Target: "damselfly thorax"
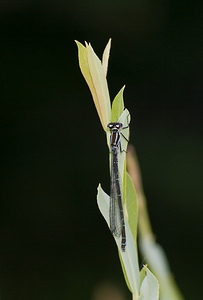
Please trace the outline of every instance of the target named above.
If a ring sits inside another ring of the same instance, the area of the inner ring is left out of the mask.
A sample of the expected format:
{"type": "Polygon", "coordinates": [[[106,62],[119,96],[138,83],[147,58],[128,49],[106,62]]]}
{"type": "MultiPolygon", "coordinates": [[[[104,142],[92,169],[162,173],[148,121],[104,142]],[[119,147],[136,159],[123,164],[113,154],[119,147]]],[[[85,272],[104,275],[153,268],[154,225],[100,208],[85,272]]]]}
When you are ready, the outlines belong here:
{"type": "Polygon", "coordinates": [[[119,130],[124,126],[122,125],[124,124],[120,123],[114,122],[116,123],[109,123],[108,126],[109,130],[110,128],[111,134],[110,139],[110,143],[111,151],[113,151],[117,150],[120,146],[120,134],[119,130]]]}

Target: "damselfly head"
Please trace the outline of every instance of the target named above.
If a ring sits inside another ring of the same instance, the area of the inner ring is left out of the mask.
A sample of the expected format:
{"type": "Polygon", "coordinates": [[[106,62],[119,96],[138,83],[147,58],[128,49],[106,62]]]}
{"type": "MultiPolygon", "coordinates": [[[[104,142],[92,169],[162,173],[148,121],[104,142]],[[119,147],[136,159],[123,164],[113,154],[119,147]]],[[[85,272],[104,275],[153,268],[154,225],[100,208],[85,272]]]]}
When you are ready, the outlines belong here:
{"type": "Polygon", "coordinates": [[[123,124],[121,123],[115,122],[111,122],[113,123],[109,123],[107,126],[110,130],[111,131],[117,131],[123,127],[123,124]]]}

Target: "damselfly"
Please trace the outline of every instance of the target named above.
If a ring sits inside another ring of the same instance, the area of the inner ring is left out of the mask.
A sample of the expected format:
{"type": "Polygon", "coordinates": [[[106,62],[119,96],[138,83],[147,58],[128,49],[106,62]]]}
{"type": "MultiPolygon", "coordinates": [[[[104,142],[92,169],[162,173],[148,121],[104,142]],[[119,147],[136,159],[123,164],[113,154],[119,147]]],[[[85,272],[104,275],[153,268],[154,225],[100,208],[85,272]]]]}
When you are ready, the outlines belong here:
{"type": "Polygon", "coordinates": [[[119,151],[122,152],[121,145],[121,136],[128,141],[126,137],[119,131],[128,127],[123,127],[123,124],[118,122],[113,122],[108,124],[108,127],[111,133],[110,139],[111,159],[111,172],[110,195],[110,208],[109,212],[110,222],[110,229],[113,235],[117,237],[122,236],[121,241],[121,247],[122,251],[125,251],[126,245],[126,238],[125,225],[123,209],[122,198],[122,194],[120,181],[119,174],[118,157],[119,151]]]}

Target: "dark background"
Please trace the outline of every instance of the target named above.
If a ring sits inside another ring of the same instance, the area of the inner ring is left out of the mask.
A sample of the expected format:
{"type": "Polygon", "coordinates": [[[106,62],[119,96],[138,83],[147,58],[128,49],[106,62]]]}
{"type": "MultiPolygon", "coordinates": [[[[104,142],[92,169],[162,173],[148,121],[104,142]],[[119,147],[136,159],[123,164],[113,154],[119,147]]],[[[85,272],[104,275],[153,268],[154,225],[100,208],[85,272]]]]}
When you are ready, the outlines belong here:
{"type": "Polygon", "coordinates": [[[158,241],[165,249],[177,283],[187,300],[202,299],[202,178],[203,161],[202,122],[202,62],[201,1],[150,0],[124,1],[84,1],[8,0],[0,2],[0,12],[1,128],[1,157],[0,222],[0,296],[2,300],[91,299],[94,289],[103,281],[111,282],[120,288],[127,299],[131,299],[123,278],[116,247],[96,204],[96,187],[100,181],[105,190],[109,191],[108,153],[105,136],[100,123],[89,90],[79,70],[75,40],[91,42],[96,53],[101,56],[108,39],[113,38],[109,67],[108,80],[111,98],[126,84],[124,96],[126,107],[131,111],[131,142],[135,145],[140,162],[152,225],[158,241]]]}

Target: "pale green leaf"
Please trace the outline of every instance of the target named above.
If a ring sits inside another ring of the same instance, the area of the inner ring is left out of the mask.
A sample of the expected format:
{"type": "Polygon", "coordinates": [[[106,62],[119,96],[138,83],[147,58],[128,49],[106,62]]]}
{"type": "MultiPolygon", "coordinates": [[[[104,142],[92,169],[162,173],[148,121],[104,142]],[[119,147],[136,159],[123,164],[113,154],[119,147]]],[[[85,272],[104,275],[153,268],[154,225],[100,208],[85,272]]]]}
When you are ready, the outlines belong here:
{"type": "MultiPolygon", "coordinates": [[[[76,41],[76,43],[78,47],[78,51],[79,65],[82,73],[89,87],[93,97],[94,101],[96,102],[98,101],[97,98],[96,92],[93,83],[92,78],[90,73],[88,61],[87,54],[87,48],[83,46],[80,42],[76,41]]],[[[95,104],[97,107],[96,103],[95,104]]]]}
{"type": "MultiPolygon", "coordinates": [[[[102,115],[100,107],[98,98],[94,84],[92,78],[89,67],[87,52],[87,48],[83,46],[80,42],[76,41],[78,48],[79,65],[82,73],[88,85],[90,90],[96,107],[100,120],[102,120],[102,115]]],[[[86,45],[88,48],[87,42],[86,45]]]]}
{"type": "Polygon", "coordinates": [[[111,45],[111,39],[109,39],[107,46],[106,45],[105,49],[103,53],[102,60],[102,65],[104,69],[104,73],[106,78],[107,76],[108,64],[109,56],[111,45]]]}
{"type": "MultiPolygon", "coordinates": [[[[125,201],[123,203],[124,213],[127,219],[132,235],[134,239],[134,243],[136,248],[137,248],[137,242],[136,238],[137,234],[137,213],[138,215],[137,206],[137,200],[135,190],[131,179],[128,173],[126,171],[126,184],[124,182],[124,187],[126,186],[126,196],[124,197],[125,201]]],[[[120,253],[119,251],[119,255],[121,263],[122,268],[127,285],[130,290],[131,290],[126,271],[121,256],[120,258],[120,253]]],[[[127,242],[128,244],[128,240],[127,238],[127,242]]]]}
{"type": "Polygon", "coordinates": [[[160,286],[160,290],[161,300],[182,300],[183,298],[178,289],[172,277],[167,258],[165,253],[162,247],[157,243],[155,241],[152,236],[142,236],[139,241],[140,247],[142,254],[145,258],[154,274],[155,274],[159,282],[160,286]]]}
{"type": "Polygon", "coordinates": [[[146,272],[146,274],[141,284],[140,291],[140,295],[139,300],[158,300],[159,298],[159,284],[156,278],[146,266],[143,266],[146,272]]]}
{"type": "MultiPolygon", "coordinates": [[[[139,273],[138,261],[137,252],[132,234],[126,218],[125,219],[126,233],[127,239],[127,243],[125,252],[124,253],[121,249],[121,237],[118,238],[114,237],[115,240],[119,251],[119,255],[122,262],[122,265],[127,284],[134,295],[135,294],[138,299],[139,292],[139,288],[140,284],[139,273]]],[[[103,191],[100,185],[99,185],[98,189],[97,200],[99,208],[106,221],[109,227],[109,204],[110,200],[108,195],[103,191]]]]}
{"type": "Polygon", "coordinates": [[[88,85],[92,95],[99,117],[104,130],[106,131],[108,123],[111,121],[111,107],[109,93],[104,68],[99,59],[94,52],[94,51],[90,45],[86,43],[86,48],[80,42],[76,41],[78,47],[79,65],[82,73],[88,85]]]}
{"type": "Polygon", "coordinates": [[[140,238],[139,243],[140,248],[142,252],[142,254],[145,258],[151,269],[156,273],[159,278],[165,280],[168,276],[170,273],[168,262],[165,254],[162,247],[159,244],[155,243],[153,236],[149,236],[145,236],[140,238]]]}
{"type": "Polygon", "coordinates": [[[87,50],[87,54],[89,67],[92,79],[97,96],[98,100],[99,110],[101,114],[102,124],[103,127],[105,131],[107,130],[107,126],[108,124],[111,120],[111,110],[110,99],[107,82],[105,72],[100,60],[99,60],[90,44],[87,50]]]}

